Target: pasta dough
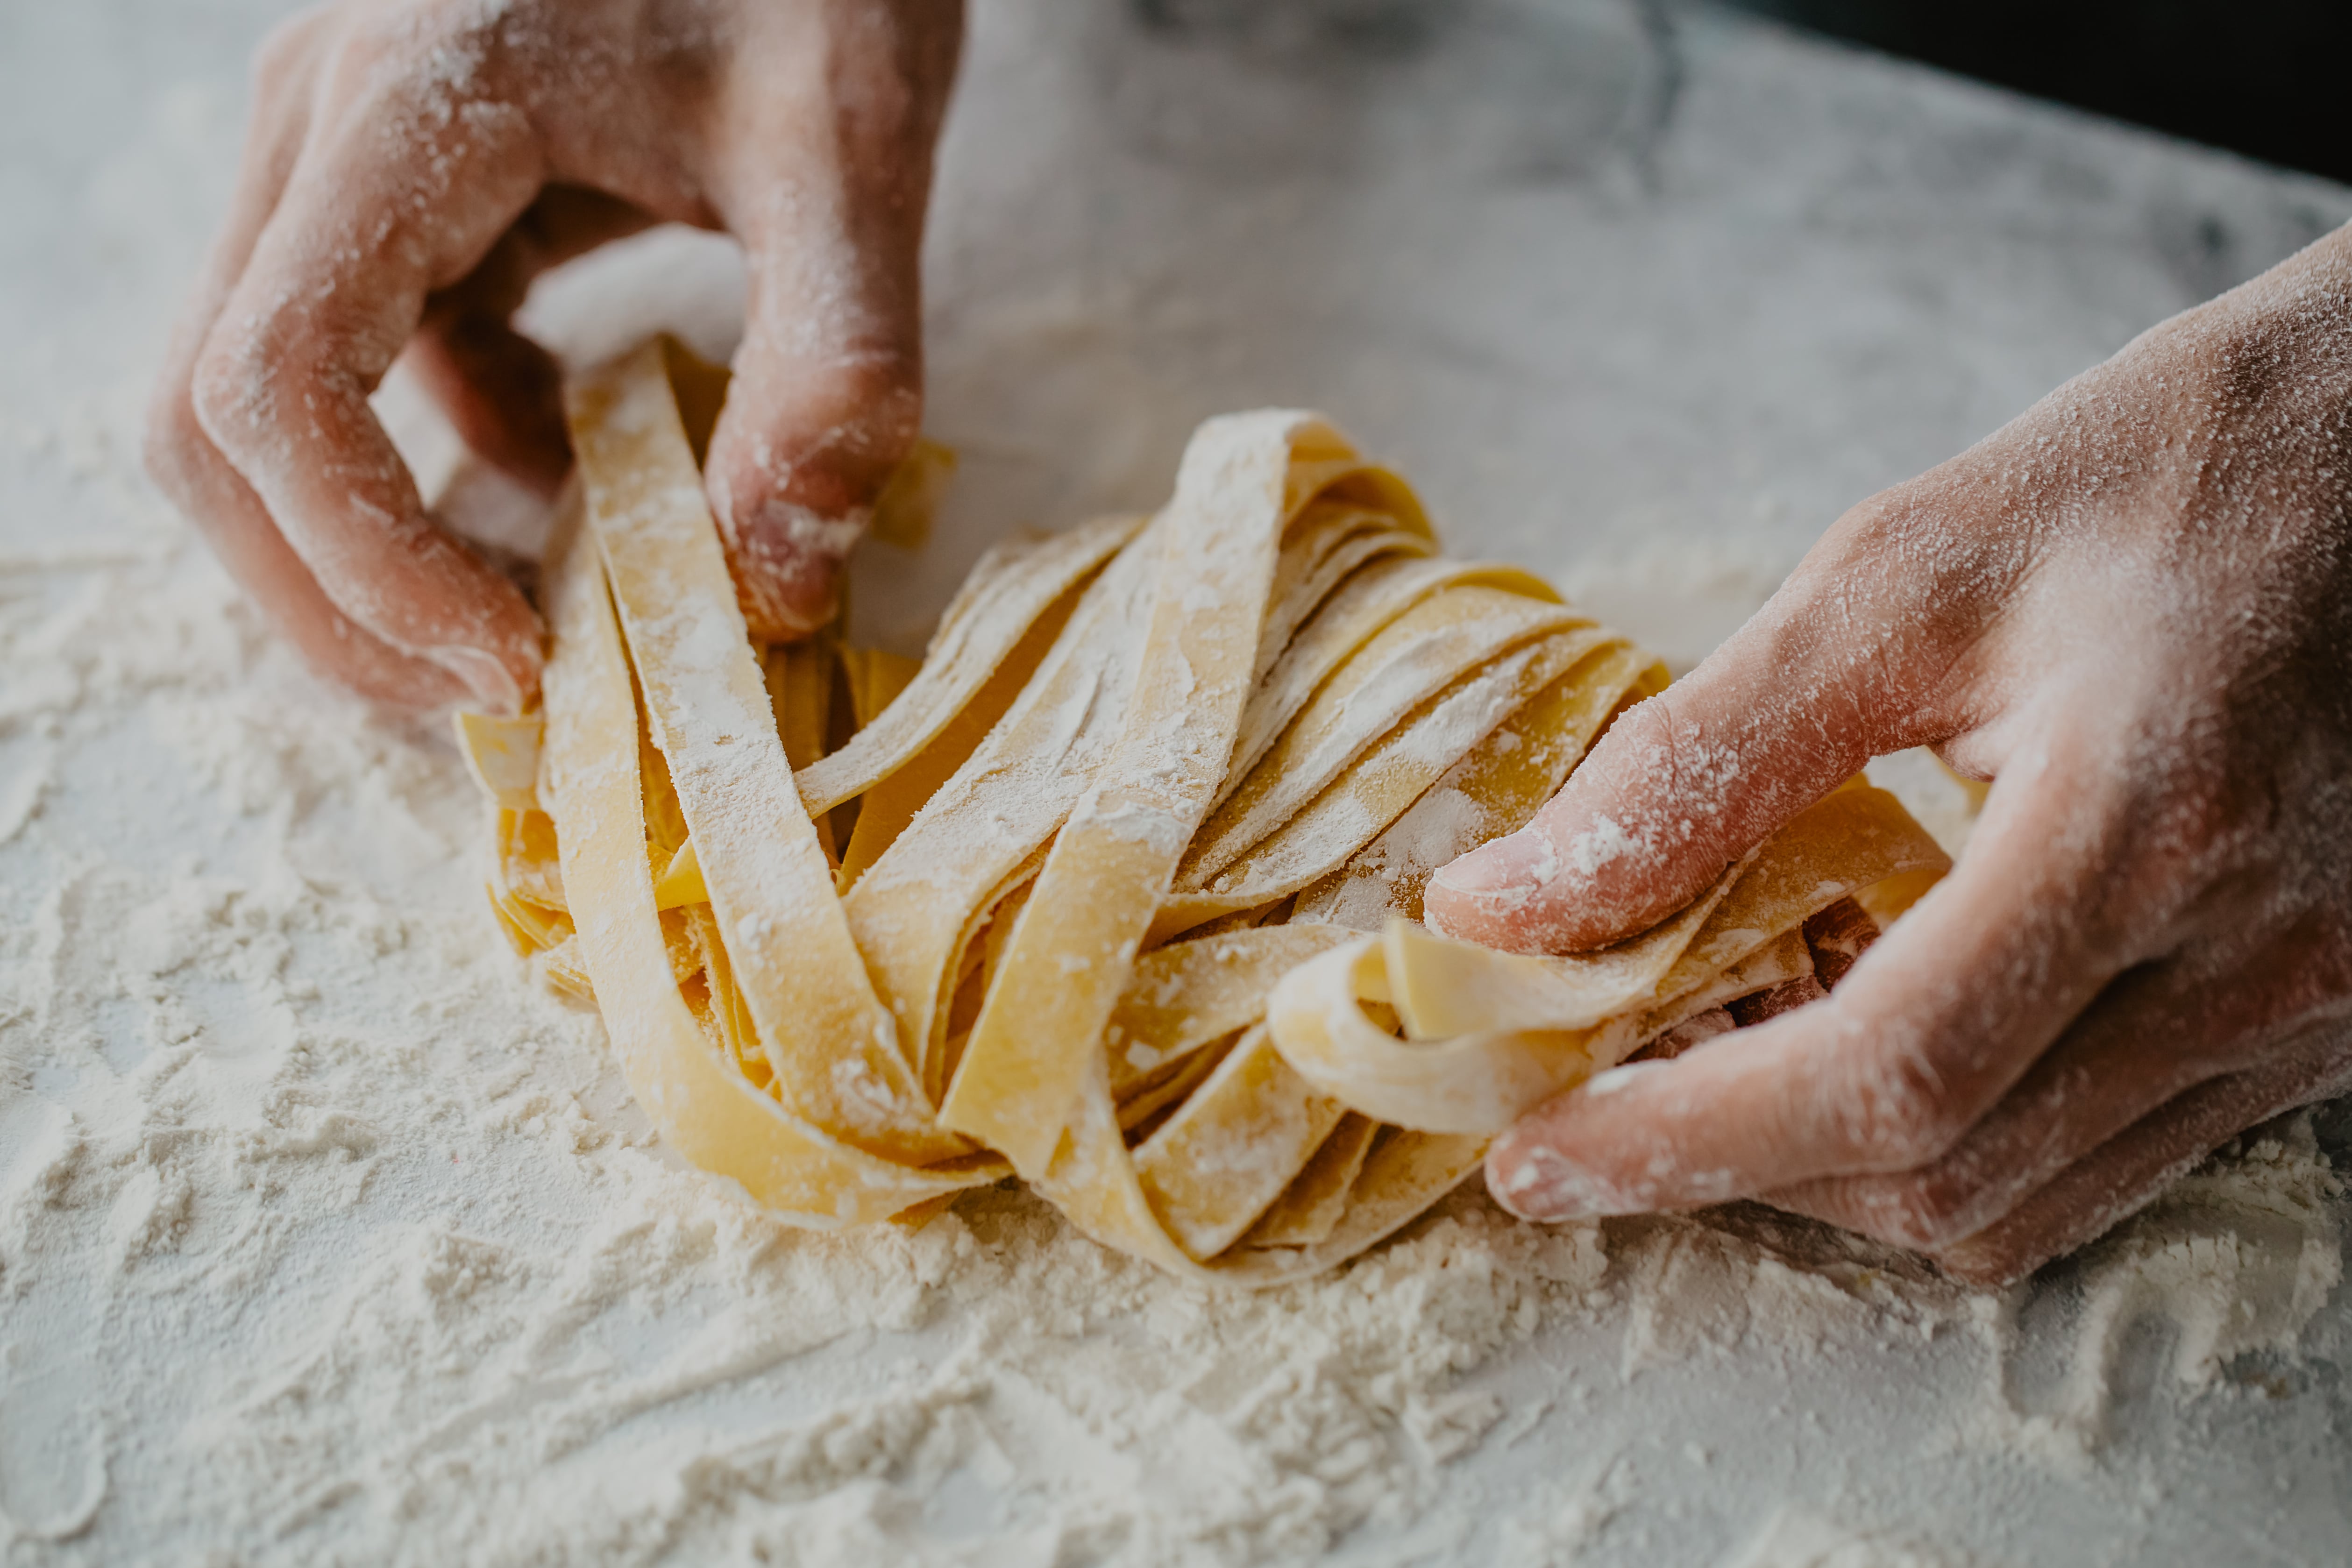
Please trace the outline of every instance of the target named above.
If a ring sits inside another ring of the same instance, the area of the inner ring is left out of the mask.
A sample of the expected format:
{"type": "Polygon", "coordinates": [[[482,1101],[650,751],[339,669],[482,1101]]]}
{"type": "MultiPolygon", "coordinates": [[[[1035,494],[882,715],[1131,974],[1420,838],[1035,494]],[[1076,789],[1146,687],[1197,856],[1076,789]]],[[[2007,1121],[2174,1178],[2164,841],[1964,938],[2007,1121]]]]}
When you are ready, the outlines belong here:
{"type": "Polygon", "coordinates": [[[1621,710],[1664,687],[1664,668],[1521,570],[1444,560],[1413,493],[1313,414],[1272,410],[1212,419],[1194,436],[1165,509],[997,547],[974,568],[918,666],[824,638],[765,651],[750,643],[697,472],[716,372],[656,342],[567,388],[579,475],[547,565],[545,606],[554,638],[539,719],[460,721],[460,737],[496,810],[493,909],[551,980],[595,999],[634,1092],[674,1147],[778,1209],[814,1225],[923,1218],[962,1188],[1017,1175],[1096,1239],[1181,1273],[1262,1284],[1331,1267],[1407,1223],[1475,1169],[1489,1137],[1539,1102],[1742,998],[1814,973],[1805,922],[1837,904],[1866,931],[1917,895],[1948,862],[1892,798],[1855,782],[1818,802],[1663,925],[1606,951],[1552,959],[1506,955],[1433,936],[1417,924],[1427,875],[1454,855],[1526,821],[1621,710]]]}

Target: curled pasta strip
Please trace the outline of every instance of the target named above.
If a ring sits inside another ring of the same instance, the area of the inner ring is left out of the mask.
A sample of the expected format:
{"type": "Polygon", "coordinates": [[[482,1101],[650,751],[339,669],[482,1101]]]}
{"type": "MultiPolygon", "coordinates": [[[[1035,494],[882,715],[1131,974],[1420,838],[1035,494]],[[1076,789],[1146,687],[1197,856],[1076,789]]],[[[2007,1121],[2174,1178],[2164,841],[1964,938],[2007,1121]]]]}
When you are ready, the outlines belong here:
{"type": "Polygon", "coordinates": [[[1859,891],[1906,873],[1942,868],[1943,856],[1889,794],[1850,784],[1809,808],[1677,915],[1613,948],[1553,958],[1510,955],[1438,937],[1393,916],[1380,936],[1349,941],[1286,972],[1270,999],[1272,1041],[1307,1082],[1354,1108],[1400,1125],[1437,1133],[1493,1134],[1573,1083],[1619,1062],[1697,1013],[1813,972],[1804,924],[1859,891]]]}
{"type": "Polygon", "coordinates": [[[1331,1267],[1406,1224],[1475,1170],[1492,1133],[1591,1071],[1816,988],[1946,863],[1893,800],[1857,784],[1826,797],[1674,918],[1614,949],[1560,959],[1515,957],[1433,937],[1415,923],[1432,869],[1528,819],[1622,709],[1664,688],[1663,667],[1516,569],[1444,560],[1412,492],[1313,414],[1270,411],[1213,419],[1195,435],[1165,509],[997,548],[973,571],[919,664],[824,637],[789,648],[755,648],[738,608],[695,462],[724,391],[720,374],[657,342],[572,383],[566,397],[580,470],[544,577],[553,644],[540,716],[460,720],[460,739],[494,808],[492,907],[550,981],[594,999],[637,1100],[682,1155],[811,1225],[921,1218],[964,1188],[1017,1175],[1097,1239],[1178,1272],[1261,1285],[1331,1267]]]}

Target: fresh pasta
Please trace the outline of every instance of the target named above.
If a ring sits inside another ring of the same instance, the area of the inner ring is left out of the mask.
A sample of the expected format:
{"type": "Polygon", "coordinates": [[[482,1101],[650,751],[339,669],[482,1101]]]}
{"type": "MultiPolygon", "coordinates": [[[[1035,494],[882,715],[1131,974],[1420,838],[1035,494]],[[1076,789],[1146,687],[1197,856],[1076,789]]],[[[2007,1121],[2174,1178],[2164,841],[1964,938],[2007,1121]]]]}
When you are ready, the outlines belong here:
{"type": "Polygon", "coordinates": [[[680,1154],[806,1225],[921,1220],[966,1188],[1017,1176],[1098,1240],[1182,1274],[1262,1285],[1332,1267],[1405,1225],[1476,1169],[1489,1138],[1527,1110],[1623,1059],[1666,1049],[1730,1005],[1833,974],[1811,933],[1833,914],[1844,957],[1946,869],[1946,858],[1892,798],[1856,780],[1817,803],[1657,928],[1601,952],[1551,958],[1507,955],[1433,936],[1417,923],[1432,871],[1532,816],[1621,711],[1664,688],[1664,668],[1519,570],[1445,559],[1413,492],[1314,414],[1270,410],[1211,419],[1193,437],[1165,509],[998,546],[976,565],[918,664],[823,636],[767,649],[750,641],[696,465],[724,375],[657,341],[570,384],[566,402],[579,467],[543,575],[551,643],[541,712],[514,721],[463,716],[459,737],[495,811],[490,903],[504,930],[551,982],[595,1002],[634,1094],[680,1154]]]}

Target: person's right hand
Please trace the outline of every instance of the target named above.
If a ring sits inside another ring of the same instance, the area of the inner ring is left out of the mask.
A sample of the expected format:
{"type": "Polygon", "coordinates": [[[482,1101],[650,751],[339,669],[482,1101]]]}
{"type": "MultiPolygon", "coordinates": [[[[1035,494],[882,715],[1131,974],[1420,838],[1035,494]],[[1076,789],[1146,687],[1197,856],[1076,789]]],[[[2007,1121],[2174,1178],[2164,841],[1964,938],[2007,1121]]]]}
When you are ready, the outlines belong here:
{"type": "Polygon", "coordinates": [[[1686,903],[1748,849],[1876,755],[1932,744],[1962,772],[1996,780],[1959,865],[1821,999],[1663,1061],[1625,1067],[1550,1102],[1495,1143],[1489,1186],[1513,1210],[1542,1219],[1679,1209],[1754,1197],[1931,1254],[1963,1277],[2008,1281],[2102,1232],[2219,1144],[2284,1111],[2352,1089],[2352,225],[2237,290],[2158,327],[1959,456],[1859,505],[1827,534],[1758,615],[1690,675],[1621,718],[1534,822],[1440,871],[1426,897],[1431,924],[1448,934],[1523,951],[1577,951],[1643,929],[1686,903]]]}
{"type": "Polygon", "coordinates": [[[253,120],[231,215],[169,356],[149,421],[148,467],[249,591],[321,671],[370,697],[422,707],[454,701],[511,712],[535,689],[541,653],[537,619],[514,586],[434,523],[367,399],[403,351],[477,452],[547,493],[569,465],[553,362],[508,324],[535,274],[596,244],[661,220],[730,230],[747,246],[751,283],[747,334],[707,467],[710,496],[755,634],[803,634],[831,614],[837,569],[876,495],[920,428],[921,362],[918,258],[934,146],[961,41],[961,0],[515,0],[495,6],[441,0],[341,0],[289,21],[258,53],[253,120]]]}

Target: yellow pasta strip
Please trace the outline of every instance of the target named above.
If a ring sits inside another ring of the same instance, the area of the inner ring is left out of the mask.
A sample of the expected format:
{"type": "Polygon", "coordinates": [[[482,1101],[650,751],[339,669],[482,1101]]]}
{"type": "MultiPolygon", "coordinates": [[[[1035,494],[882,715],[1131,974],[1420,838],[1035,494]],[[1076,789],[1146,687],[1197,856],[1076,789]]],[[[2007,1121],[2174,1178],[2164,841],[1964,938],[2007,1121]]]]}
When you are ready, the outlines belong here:
{"type": "Polygon", "coordinates": [[[1206,1260],[1232,1245],[1277,1199],[1346,1113],[1346,1106],[1317,1092],[1292,1070],[1258,1026],[1254,1026],[1177,1113],[1133,1153],[1138,1179],[1159,1220],[1181,1247],[1195,1260],[1206,1260]]]}
{"type": "Polygon", "coordinates": [[[585,967],[576,933],[540,955],[541,971],[549,983],[561,991],[593,1005],[595,1000],[592,981],[585,967]]]}
{"type": "Polygon", "coordinates": [[[493,883],[487,888],[491,906],[502,931],[519,956],[527,956],[559,945],[570,932],[564,918],[539,910],[493,883]]]}
{"type": "Polygon", "coordinates": [[[705,886],[695,845],[690,839],[673,854],[656,883],[656,907],[665,910],[708,902],[709,894],[705,886]]]}
{"type": "Polygon", "coordinates": [[[1652,681],[1664,689],[1664,666],[1631,645],[1612,639],[1480,741],[1375,841],[1300,895],[1294,918],[1377,930],[1391,913],[1417,922],[1427,881],[1436,869],[1486,841],[1521,828],[1559,788],[1618,706],[1652,681]]]}
{"type": "Polygon", "coordinates": [[[1134,1154],[1136,1175],[1146,1199],[1180,1248],[1204,1263],[1234,1244],[1294,1180],[1349,1109],[1299,1078],[1265,1037],[1265,1025],[1255,1025],[1196,1092],[1134,1154]]]}
{"type": "Polygon", "coordinates": [[[1768,988],[1812,971],[1811,956],[1801,930],[1788,930],[1771,938],[1730,967],[1706,980],[1698,988],[1660,1003],[1642,1014],[1619,1038],[1630,1042],[1619,1055],[1625,1055],[1696,1015],[1728,1001],[1768,988]]]}
{"type": "Polygon", "coordinates": [[[823,639],[771,647],[762,664],[772,714],[789,765],[796,771],[812,766],[824,755],[833,690],[834,652],[823,639]]]}
{"type": "Polygon", "coordinates": [[[884,776],[863,794],[858,821],[842,863],[840,881],[844,889],[853,884],[888,850],[918,813],[966,763],[1019,697],[1059,637],[1076,604],[1079,583],[1072,582],[1028,624],[1021,636],[997,655],[989,677],[962,695],[960,706],[929,734],[919,751],[884,776]]]}
{"type": "Polygon", "coordinates": [[[1181,1103],[1213,1073],[1245,1031],[1237,1030],[1178,1056],[1164,1069],[1114,1089],[1119,1125],[1132,1141],[1165,1119],[1160,1113],[1181,1103]]]}
{"type": "MultiPolygon", "coordinates": [[[[1323,687],[1201,830],[1178,871],[1179,885],[1197,890],[1278,828],[1412,710],[1454,682],[1460,672],[1547,634],[1591,625],[1555,605],[1488,588],[1463,587],[1414,607],[1366,641],[1323,687]]],[[[1606,636],[1593,629],[1578,653],[1606,636]]]]}
{"type": "Polygon", "coordinates": [[[1286,528],[1262,623],[1252,680],[1259,685],[1293,644],[1301,627],[1339,587],[1368,562],[1384,557],[1423,558],[1433,549],[1432,539],[1398,526],[1389,514],[1340,501],[1310,501],[1286,528]]]}
{"type": "Polygon", "coordinates": [[[1240,787],[1265,754],[1323,685],[1364,645],[1397,619],[1434,595],[1460,587],[1487,587],[1555,605],[1559,597],[1539,580],[1520,570],[1486,563],[1410,559],[1370,563],[1336,590],[1285,648],[1258,684],[1244,712],[1225,793],[1240,787]]]}
{"type": "Polygon", "coordinates": [[[918,549],[929,540],[935,515],[959,462],[954,450],[928,439],[919,439],[905,459],[895,468],[876,502],[868,528],[874,538],[900,549],[918,549]]]}
{"type": "Polygon", "coordinates": [[[1351,1108],[1396,1124],[1435,1133],[1490,1134],[1596,1069],[1598,1025],[1553,1030],[1529,1028],[1472,1033],[1424,1043],[1400,1041],[1367,1017],[1360,1004],[1385,989],[1387,978],[1380,939],[1364,938],[1301,967],[1277,987],[1268,1019],[1277,1048],[1304,1079],[1351,1108]]]}
{"type": "Polygon", "coordinates": [[[810,767],[797,780],[811,812],[821,812],[865,792],[923,750],[962,712],[1005,664],[1036,623],[1083,585],[1140,528],[1140,519],[1112,517],[1040,541],[1024,541],[990,550],[949,611],[916,679],[840,752],[810,767]]]}
{"type": "Polygon", "coordinates": [[[1658,988],[1662,999],[1678,995],[1747,956],[1770,936],[1793,927],[1841,897],[1902,873],[1943,873],[1952,862],[1893,796],[1868,785],[1849,783],[1800,813],[1759,848],[1748,867],[1658,988]]]}
{"type": "Polygon", "coordinates": [[[1342,928],[1307,924],[1290,924],[1200,938],[1160,949],[1139,959],[1105,1030],[1113,1092],[1118,1094],[1169,1061],[1262,1019],[1273,984],[1297,964],[1350,940],[1353,934],[1342,928]]]}
{"type": "Polygon", "coordinates": [[[453,716],[458,745],[479,788],[500,808],[520,812],[537,809],[536,784],[544,715],[535,713],[516,718],[460,711],[453,716]]]}
{"type": "MultiPolygon", "coordinates": [[[[1412,490],[1312,415],[1275,411],[1211,421],[1193,440],[1166,511],[992,549],[951,603],[920,665],[819,636],[762,656],[751,647],[696,466],[727,389],[724,373],[658,342],[566,388],[582,483],[545,579],[554,638],[543,725],[460,721],[459,735],[495,812],[494,911],[549,980],[596,1001],[633,1090],[679,1152],[808,1223],[926,1219],[958,1191],[1015,1169],[1087,1234],[1187,1277],[1260,1286],[1328,1269],[1396,1231],[1475,1170],[1492,1132],[1692,1014],[1808,972],[1802,921],[1842,895],[1898,912],[1943,870],[1943,858],[1891,800],[1856,783],[1823,799],[1656,929],[1600,953],[1534,959],[1444,942],[1410,923],[1435,865],[1527,821],[1622,709],[1664,686],[1663,668],[1516,569],[1443,560],[1412,490]],[[835,807],[850,829],[837,881],[827,858],[835,807]]],[[[933,453],[895,480],[907,497],[944,472],[933,453]]]]}
{"type": "Polygon", "coordinates": [[[1322,1239],[1297,1249],[1273,1249],[1221,1258],[1217,1274],[1238,1282],[1264,1285],[1321,1272],[1360,1253],[1417,1218],[1433,1203],[1455,1188],[1479,1167],[1488,1141],[1484,1137],[1402,1131],[1376,1145],[1366,1156],[1340,1218],[1322,1239]]]}
{"type": "Polygon", "coordinates": [[[1944,868],[1929,866],[1901,873],[1858,891],[1853,896],[1882,930],[1890,925],[1923,896],[1944,875],[1944,868]]]}
{"type": "MultiPolygon", "coordinates": [[[[1613,949],[1561,958],[1529,958],[1435,937],[1395,921],[1381,939],[1361,939],[1303,964],[1276,986],[1267,1017],[1276,1045],[1307,1080],[1354,1109],[1407,1127],[1441,1134],[1494,1134],[1553,1095],[1621,1059],[1648,1035],[1673,1026],[1650,1009],[1690,996],[1845,894],[1892,875],[1948,863],[1929,837],[1882,790],[1844,788],[1801,814],[1717,883],[1714,892],[1659,927],[1613,949]],[[1365,1000],[1392,1005],[1411,1038],[1398,1040],[1363,1012],[1365,1000]]],[[[1748,989],[1774,982],[1756,976],[1748,989]]]]}
{"type": "Polygon", "coordinates": [[[1163,900],[1151,929],[1153,940],[1162,940],[1216,916],[1262,906],[1303,890],[1339,869],[1426,792],[1465,748],[1574,664],[1589,645],[1589,633],[1571,631],[1502,655],[1456,680],[1365,751],[1353,767],[1216,878],[1208,890],[1182,886],[1163,900]]]}
{"type": "Polygon", "coordinates": [[[559,540],[549,565],[549,611],[556,645],[543,678],[550,706],[544,782],[561,840],[566,884],[581,905],[578,946],[630,1090],[670,1145],[690,1162],[740,1182],[755,1199],[803,1223],[826,1227],[879,1219],[935,1197],[992,1179],[991,1167],[927,1171],[863,1152],[790,1115],[722,1058],[696,1025],[677,988],[643,852],[646,830],[638,756],[638,717],[627,663],[595,549],[576,536],[559,540]]]}
{"type": "Polygon", "coordinates": [[[1346,1212],[1349,1197],[1382,1124],[1357,1112],[1348,1112],[1277,1199],[1242,1238],[1244,1247],[1301,1247],[1321,1242],[1332,1233],[1346,1212]]]}
{"type": "Polygon", "coordinates": [[[1167,517],[1157,594],[1117,750],[1104,777],[1078,802],[1055,841],[940,1113],[944,1124],[1003,1152],[1024,1176],[1044,1172],[1064,1124],[1103,1073],[1097,1045],[1168,881],[1224,774],[1254,667],[1258,629],[1284,524],[1313,492],[1292,498],[1293,469],[1303,448],[1334,465],[1333,482],[1349,473],[1352,453],[1330,428],[1300,413],[1270,413],[1209,421],[1188,449],[1167,517]]]}
{"type": "Polygon", "coordinates": [[[589,522],[602,549],[655,742],[666,758],[720,928],[772,1069],[806,1116],[848,1142],[919,1166],[962,1151],[931,1122],[889,1013],[876,998],[833,891],[833,873],[793,779],[658,351],[649,348],[572,385],[567,401],[589,522]]]}
{"type": "Polygon", "coordinates": [[[507,893],[551,911],[562,912],[568,907],[562,882],[558,846],[551,820],[536,808],[517,810],[500,807],[497,817],[496,843],[500,884],[507,893]]]}
{"type": "Polygon", "coordinates": [[[730,368],[703,359],[675,337],[665,333],[655,340],[660,350],[662,369],[671,387],[682,427],[697,466],[701,465],[732,383],[730,368]]]}
{"type": "Polygon", "coordinates": [[[930,1040],[953,965],[972,931],[972,915],[1050,843],[1114,737],[1133,670],[1129,631],[1149,602],[1150,557],[1148,535],[1086,589],[1076,612],[1011,710],[850,890],[844,905],[866,966],[906,1040],[930,1040]]]}
{"type": "Polygon", "coordinates": [[[838,653],[848,673],[855,728],[861,732],[871,725],[922,671],[922,661],[882,650],[843,647],[838,653]]]}

